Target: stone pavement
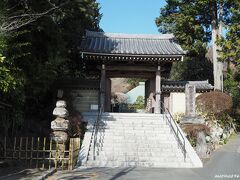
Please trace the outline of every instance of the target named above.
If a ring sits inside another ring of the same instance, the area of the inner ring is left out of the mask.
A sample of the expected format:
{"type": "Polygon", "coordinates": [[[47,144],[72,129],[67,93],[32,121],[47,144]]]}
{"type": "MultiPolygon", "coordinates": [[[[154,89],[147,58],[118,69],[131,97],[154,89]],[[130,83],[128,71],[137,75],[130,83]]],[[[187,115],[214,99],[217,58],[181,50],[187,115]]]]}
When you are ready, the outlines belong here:
{"type": "Polygon", "coordinates": [[[43,179],[49,175],[54,173],[57,170],[52,169],[48,170],[44,169],[37,169],[39,168],[30,169],[23,166],[14,166],[16,167],[12,167],[0,168],[0,180],[38,180],[43,179]]]}
{"type": "Polygon", "coordinates": [[[66,171],[58,172],[49,178],[49,180],[56,180],[63,179],[67,180],[86,179],[109,180],[113,180],[117,179],[122,180],[157,180],[161,179],[166,180],[197,180],[230,179],[240,179],[240,133],[238,135],[232,138],[227,145],[225,145],[213,153],[210,160],[205,163],[203,168],[190,169],[172,168],[138,168],[134,167],[124,168],[92,168],[82,169],[80,168],[73,171],[66,171]]]}

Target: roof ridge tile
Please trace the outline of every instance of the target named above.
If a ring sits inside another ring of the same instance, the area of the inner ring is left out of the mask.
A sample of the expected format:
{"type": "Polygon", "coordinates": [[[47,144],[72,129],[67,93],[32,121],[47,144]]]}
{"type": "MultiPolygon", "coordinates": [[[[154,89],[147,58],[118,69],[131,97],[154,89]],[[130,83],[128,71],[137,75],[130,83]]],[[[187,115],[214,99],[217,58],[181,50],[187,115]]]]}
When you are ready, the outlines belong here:
{"type": "Polygon", "coordinates": [[[111,38],[116,38],[133,39],[173,39],[176,37],[172,34],[133,34],[117,33],[110,33],[100,32],[88,31],[87,29],[86,33],[86,37],[94,37],[111,38]]]}

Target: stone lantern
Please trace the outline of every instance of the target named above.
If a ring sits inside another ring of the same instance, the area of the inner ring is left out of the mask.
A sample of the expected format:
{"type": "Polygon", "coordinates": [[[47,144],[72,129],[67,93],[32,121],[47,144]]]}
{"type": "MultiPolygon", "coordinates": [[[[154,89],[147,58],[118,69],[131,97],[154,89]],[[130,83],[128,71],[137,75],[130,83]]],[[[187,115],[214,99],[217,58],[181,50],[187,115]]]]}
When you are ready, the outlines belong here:
{"type": "Polygon", "coordinates": [[[68,132],[69,126],[69,122],[67,119],[67,118],[69,114],[66,108],[66,102],[62,100],[58,100],[56,104],[56,107],[53,112],[53,115],[56,116],[56,119],[51,122],[51,129],[53,130],[52,137],[51,137],[54,142],[58,143],[59,150],[61,151],[61,152],[65,150],[65,144],[68,142],[69,138],[68,132]]]}

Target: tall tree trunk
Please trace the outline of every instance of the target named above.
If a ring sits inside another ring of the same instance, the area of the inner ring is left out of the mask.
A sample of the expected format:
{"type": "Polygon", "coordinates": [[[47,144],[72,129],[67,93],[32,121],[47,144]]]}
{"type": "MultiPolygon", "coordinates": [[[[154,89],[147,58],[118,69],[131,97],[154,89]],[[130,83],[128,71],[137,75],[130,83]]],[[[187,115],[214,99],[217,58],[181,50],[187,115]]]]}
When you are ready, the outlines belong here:
{"type": "Polygon", "coordinates": [[[222,36],[223,21],[223,0],[220,0],[219,9],[219,28],[218,37],[221,38],[222,36]]]}
{"type": "MultiPolygon", "coordinates": [[[[220,0],[219,9],[219,25],[218,38],[221,39],[222,37],[223,21],[223,0],[220,0]]],[[[223,93],[223,78],[224,80],[223,72],[224,62],[217,61],[218,65],[218,73],[220,77],[221,83],[221,89],[223,93]]],[[[221,48],[220,46],[219,46],[217,46],[217,50],[219,50],[220,52],[221,48]]],[[[219,57],[219,53],[217,51],[217,57],[219,57]]]]}
{"type": "Polygon", "coordinates": [[[222,85],[221,76],[219,68],[220,68],[219,65],[217,58],[218,57],[217,46],[216,42],[218,34],[218,24],[217,7],[217,1],[215,0],[213,1],[212,16],[212,46],[213,66],[214,84],[214,90],[221,90],[222,85]]]}

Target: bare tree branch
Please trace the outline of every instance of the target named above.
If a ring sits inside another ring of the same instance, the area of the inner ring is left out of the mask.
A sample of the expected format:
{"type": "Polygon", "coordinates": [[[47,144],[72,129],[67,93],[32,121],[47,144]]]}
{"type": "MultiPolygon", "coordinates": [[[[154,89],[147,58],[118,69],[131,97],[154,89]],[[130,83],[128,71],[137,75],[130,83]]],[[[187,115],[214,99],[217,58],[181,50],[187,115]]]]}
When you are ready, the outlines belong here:
{"type": "Polygon", "coordinates": [[[51,8],[43,12],[39,13],[26,13],[12,16],[8,17],[0,17],[0,34],[7,33],[16,30],[33,22],[34,22],[40,18],[51,13],[56,10],[61,8],[62,6],[66,5],[69,1],[69,0],[59,5],[58,6],[54,4],[49,0],[48,1],[48,2],[51,6],[51,8]]]}

